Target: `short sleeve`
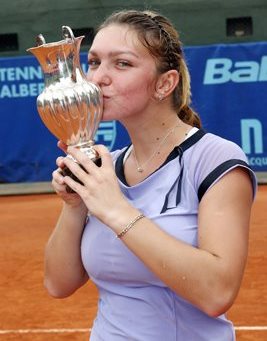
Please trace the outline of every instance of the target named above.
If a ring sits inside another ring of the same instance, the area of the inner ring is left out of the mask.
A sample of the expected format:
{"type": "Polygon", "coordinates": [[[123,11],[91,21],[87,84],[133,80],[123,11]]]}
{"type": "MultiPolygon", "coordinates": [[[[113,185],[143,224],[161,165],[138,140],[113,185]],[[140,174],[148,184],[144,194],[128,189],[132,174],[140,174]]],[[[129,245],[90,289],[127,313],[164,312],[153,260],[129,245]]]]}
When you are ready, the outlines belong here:
{"type": "Polygon", "coordinates": [[[198,152],[198,162],[196,166],[195,181],[199,201],[201,200],[206,191],[223,177],[227,173],[236,168],[241,167],[246,169],[250,177],[252,184],[254,198],[257,190],[257,179],[255,174],[249,165],[245,154],[241,148],[235,143],[212,134],[207,134],[204,138],[204,143],[200,144],[198,152]]]}

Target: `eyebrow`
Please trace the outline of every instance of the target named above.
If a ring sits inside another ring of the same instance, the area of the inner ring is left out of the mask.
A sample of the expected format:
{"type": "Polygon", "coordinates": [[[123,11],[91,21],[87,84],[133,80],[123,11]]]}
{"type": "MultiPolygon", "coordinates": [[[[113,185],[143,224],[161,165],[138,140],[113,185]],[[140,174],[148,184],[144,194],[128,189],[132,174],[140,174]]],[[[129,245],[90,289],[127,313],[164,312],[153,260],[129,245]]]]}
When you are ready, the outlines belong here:
{"type": "MultiPolygon", "coordinates": [[[[113,57],[123,54],[126,54],[131,55],[137,58],[140,58],[137,54],[129,50],[118,50],[114,51],[110,52],[109,51],[108,56],[113,57]]],[[[88,53],[88,55],[98,56],[97,52],[93,50],[90,50],[88,53]]]]}

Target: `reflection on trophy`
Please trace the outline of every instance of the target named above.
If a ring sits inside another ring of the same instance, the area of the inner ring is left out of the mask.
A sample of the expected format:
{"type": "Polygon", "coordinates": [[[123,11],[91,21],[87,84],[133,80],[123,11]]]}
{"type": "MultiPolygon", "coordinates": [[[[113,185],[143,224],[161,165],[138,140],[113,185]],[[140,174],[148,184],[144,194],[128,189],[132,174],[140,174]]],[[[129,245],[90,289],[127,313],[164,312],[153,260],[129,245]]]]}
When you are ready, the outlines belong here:
{"type": "MultiPolygon", "coordinates": [[[[33,54],[40,63],[44,76],[44,89],[37,99],[37,109],[42,120],[46,126],[58,139],[63,141],[65,144],[77,147],[99,166],[101,165],[101,160],[93,147],[94,143],[94,137],[99,126],[102,115],[103,100],[101,91],[98,86],[88,81],[81,68],[79,55],[81,42],[84,36],[78,37],[74,37],[72,30],[67,26],[62,26],[62,34],[64,39],[60,41],[51,43],[46,43],[44,38],[41,34],[36,37],[37,46],[26,50],[33,54]]],[[[76,181],[81,182],[65,167],[62,174],[72,176],[76,181]]],[[[73,190],[66,188],[70,192],[73,190]]]]}

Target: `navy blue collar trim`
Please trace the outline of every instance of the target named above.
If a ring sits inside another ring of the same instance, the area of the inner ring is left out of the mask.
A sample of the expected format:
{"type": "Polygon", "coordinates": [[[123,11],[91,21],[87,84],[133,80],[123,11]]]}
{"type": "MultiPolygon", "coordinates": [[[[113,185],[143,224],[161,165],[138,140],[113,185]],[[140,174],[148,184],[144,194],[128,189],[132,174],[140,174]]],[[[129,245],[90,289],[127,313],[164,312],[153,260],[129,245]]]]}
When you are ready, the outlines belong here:
{"type": "MultiPolygon", "coordinates": [[[[167,164],[167,163],[176,158],[180,156],[188,149],[199,141],[206,133],[203,129],[199,129],[198,131],[184,141],[179,145],[175,147],[166,159],[165,161],[156,171],[167,164]]],[[[127,151],[130,147],[132,145],[129,145],[119,156],[115,162],[115,171],[117,176],[119,180],[127,186],[128,186],[124,173],[123,162],[124,157],[127,151]]]]}

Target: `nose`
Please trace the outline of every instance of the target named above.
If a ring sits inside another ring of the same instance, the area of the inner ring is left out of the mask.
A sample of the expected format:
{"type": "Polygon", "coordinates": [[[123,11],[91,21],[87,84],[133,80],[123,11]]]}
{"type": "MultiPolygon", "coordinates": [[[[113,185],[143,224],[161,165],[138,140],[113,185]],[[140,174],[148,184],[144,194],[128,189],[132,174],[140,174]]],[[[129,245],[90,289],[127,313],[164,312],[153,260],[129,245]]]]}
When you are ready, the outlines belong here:
{"type": "Polygon", "coordinates": [[[111,82],[111,78],[106,67],[101,64],[95,69],[90,70],[90,66],[87,74],[87,78],[88,80],[93,82],[100,86],[106,86],[110,84],[111,82]]]}

